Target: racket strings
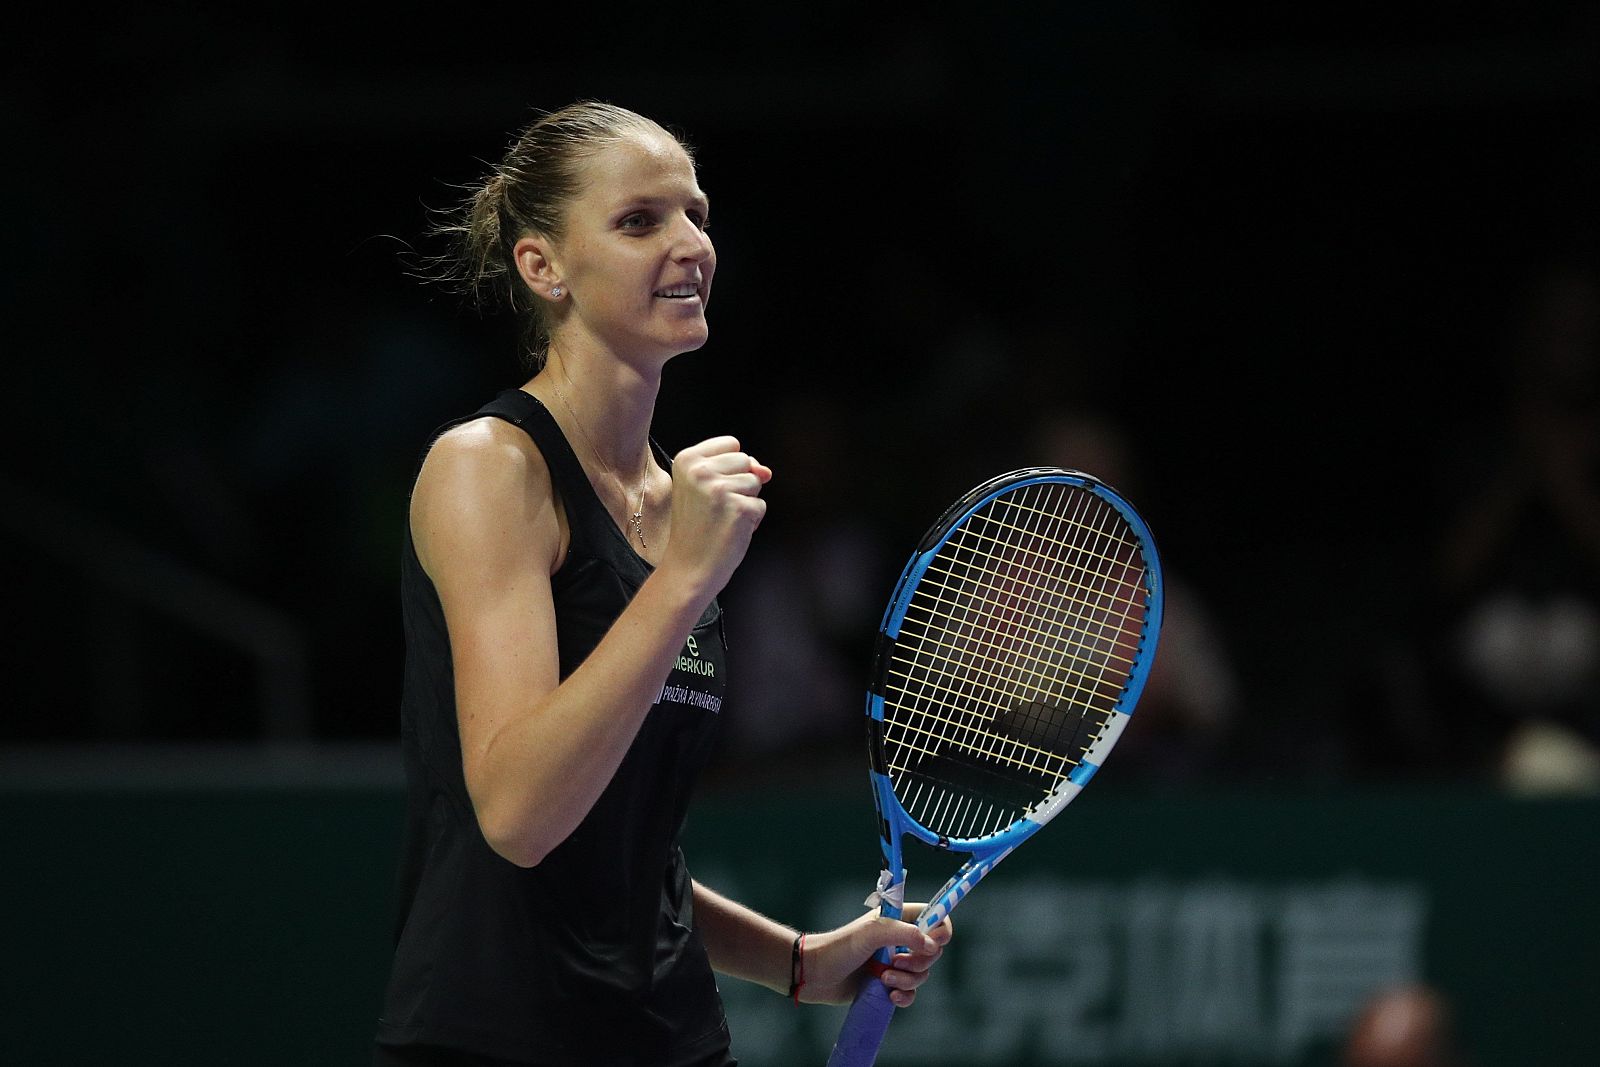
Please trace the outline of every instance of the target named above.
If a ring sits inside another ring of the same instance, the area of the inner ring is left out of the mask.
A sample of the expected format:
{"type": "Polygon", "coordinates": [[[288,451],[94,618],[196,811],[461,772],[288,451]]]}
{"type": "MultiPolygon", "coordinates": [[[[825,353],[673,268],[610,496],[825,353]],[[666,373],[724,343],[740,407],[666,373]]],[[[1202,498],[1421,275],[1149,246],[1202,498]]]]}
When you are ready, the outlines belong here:
{"type": "MultiPolygon", "coordinates": [[[[1013,711],[1018,706],[1007,699],[1016,694],[972,683],[973,673],[986,673],[993,678],[1008,670],[1018,683],[1030,683],[1041,693],[1070,682],[1079,693],[1093,693],[1093,701],[1114,704],[1133,660],[1106,649],[1102,654],[1119,664],[1114,677],[1105,678],[1101,663],[1069,650],[1053,672],[1042,670],[1036,658],[1013,663],[989,647],[962,647],[944,635],[930,635],[924,638],[924,647],[932,647],[941,654],[938,665],[931,661],[919,665],[897,648],[886,669],[886,687],[891,694],[911,697],[932,696],[943,700],[967,702],[974,710],[985,709],[997,718],[1013,711]],[[952,668],[958,663],[969,670],[959,672],[952,668]]],[[[1024,749],[1046,756],[1061,755],[1060,751],[1024,745],[1024,749]]],[[[950,725],[964,725],[956,720],[928,711],[922,713],[950,725]]],[[[977,635],[990,641],[998,631],[989,627],[977,635]]]]}
{"type": "MultiPolygon", "coordinates": [[[[1109,646],[1104,650],[1105,654],[1125,667],[1131,667],[1137,648],[1137,641],[1118,632],[1113,632],[1109,646]],[[1118,650],[1128,652],[1128,655],[1119,655],[1118,650]]],[[[911,607],[924,612],[921,621],[930,626],[937,624],[945,607],[938,601],[928,604],[919,604],[917,598],[923,595],[920,589],[913,594],[911,607]]],[[[1060,635],[1032,626],[1013,626],[1008,629],[1016,633],[1023,633],[1034,639],[1039,648],[1054,642],[1060,635]]],[[[1084,637],[1104,637],[1104,634],[1093,633],[1086,625],[1072,625],[1079,620],[1075,618],[1062,632],[1084,637]]],[[[999,619],[991,619],[986,633],[990,636],[998,635],[1006,631],[999,619]]],[[[1100,662],[1099,656],[1092,660],[1079,658],[1080,661],[1097,668],[1100,662]]]]}
{"type": "Polygon", "coordinates": [[[1118,512],[1090,492],[1063,483],[1041,483],[997,498],[975,514],[940,549],[911,599],[918,611],[906,613],[891,662],[893,678],[885,697],[885,753],[895,788],[907,810],[925,826],[951,837],[973,837],[1007,825],[1052,792],[1105,726],[1129,675],[1145,612],[1143,556],[1118,512]]]}
{"type": "MultiPolygon", "coordinates": [[[[962,535],[972,541],[984,541],[1016,552],[1018,558],[1032,555],[1044,561],[1048,565],[1057,562],[1059,557],[1052,553],[1028,549],[1019,544],[1005,539],[1005,534],[981,534],[974,530],[963,530],[962,535]]],[[[1012,523],[1003,522],[988,516],[975,515],[972,521],[984,523],[995,527],[1002,531],[1025,532],[1012,523]]],[[[1124,559],[1099,553],[1084,551],[1082,555],[1086,562],[1092,558],[1115,565],[1125,563],[1124,559]]],[[[1127,547],[1131,542],[1107,536],[1113,547],[1127,547]]],[[[1089,531],[1098,535],[1104,535],[1102,531],[1089,531]]]]}
{"type": "MultiPolygon", "coordinates": [[[[935,617],[948,614],[951,605],[966,596],[979,600],[996,600],[995,608],[1029,612],[1025,619],[1047,618],[1059,610],[1071,608],[1070,621],[1084,623],[1075,632],[1088,635],[1088,625],[1123,617],[1139,605],[1132,594],[1141,588],[1143,568],[1130,563],[1137,558],[1137,544],[1105,538],[1120,551],[1118,555],[1078,552],[1080,560],[1092,557],[1111,565],[1097,572],[1082,564],[1064,574],[1053,574],[1036,567],[1012,566],[1004,574],[1011,588],[999,591],[992,586],[959,589],[961,582],[973,576],[957,572],[961,566],[972,562],[956,556],[947,567],[937,567],[937,557],[927,570],[948,580],[925,591],[926,579],[914,591],[912,601],[935,617]],[[1009,606],[994,596],[997,592],[1013,598],[1009,606]],[[1095,582],[1074,580],[1070,575],[1087,577],[1095,582]],[[1066,590],[1078,590],[1088,596],[1074,596],[1066,590]],[[1046,601],[1042,606],[1035,602],[1042,595],[1046,601]],[[1128,572],[1113,577],[1113,569],[1128,572]],[[1114,578],[1111,587],[1104,584],[1106,578],[1114,578]]],[[[1060,540],[1049,542],[1052,553],[1023,550],[1053,565],[1060,564],[1062,547],[1077,552],[1082,546],[1060,540]]],[[[963,530],[961,548],[973,548],[974,539],[988,540],[1005,547],[1018,547],[963,530]]],[[[1029,632],[1053,643],[1056,635],[1035,627],[1029,632]]],[[[993,613],[997,624],[1004,621],[999,610],[993,613]]],[[[973,517],[974,522],[987,519],[981,514],[973,517]]],[[[1011,562],[1016,563],[1021,557],[1012,555],[1011,562]]]]}
{"type": "MultiPolygon", "coordinates": [[[[1039,797],[1044,782],[1054,781],[1054,774],[1035,775],[1028,794],[1019,794],[1016,781],[994,774],[982,761],[969,758],[953,760],[942,752],[947,731],[933,730],[927,746],[917,744],[913,750],[887,748],[890,752],[891,775],[909,811],[925,825],[952,830],[974,818],[1002,824],[1039,797]]],[[[926,727],[931,714],[925,682],[913,688],[901,687],[909,703],[896,702],[886,713],[885,722],[926,727]]],[[[975,557],[969,551],[964,560],[959,559],[966,539],[948,540],[942,554],[953,560],[946,570],[955,572],[955,562],[962,562],[963,584],[971,591],[975,557]]],[[[959,622],[964,614],[947,583],[944,599],[950,603],[941,605],[937,596],[926,623],[959,622]]],[[[896,646],[912,651],[908,668],[914,675],[929,651],[914,644],[896,646]]],[[[985,755],[1004,750],[999,738],[991,735],[980,743],[985,755]]],[[[901,640],[916,636],[916,626],[909,632],[902,626],[901,640]]],[[[896,730],[889,730],[886,739],[895,740],[896,730]]],[[[903,729],[898,739],[906,742],[903,729]]],[[[936,640],[934,646],[950,643],[936,640]]],[[[953,673],[948,668],[936,673],[953,673]]],[[[955,749],[957,756],[968,754],[955,749]]]]}
{"type": "MultiPolygon", "coordinates": [[[[1023,759],[1003,756],[996,756],[996,762],[1027,771],[1034,772],[1054,778],[1058,775],[1054,769],[1036,765],[1023,759]]],[[[902,738],[899,743],[905,753],[936,757],[945,754],[934,748],[928,748],[902,738]]],[[[942,735],[932,731],[912,730],[911,733],[924,735],[935,740],[942,740],[942,735]]],[[[914,769],[906,764],[899,764],[890,762],[890,770],[902,771],[914,769]]],[[[1043,793],[1048,794],[1050,789],[1043,789],[1043,793]]],[[[1069,760],[1070,764],[1077,762],[1069,760]]]]}
{"type": "MultiPolygon", "coordinates": [[[[1102,686],[1106,655],[1118,660],[1123,668],[1131,666],[1131,658],[1116,655],[1122,627],[1109,631],[1115,636],[1108,646],[1105,639],[1109,617],[1121,623],[1131,602],[1125,597],[1112,597],[1112,602],[1124,605],[1122,614],[1099,619],[1094,614],[1104,606],[1075,598],[1076,617],[1098,624],[1092,629],[1089,625],[1067,625],[1056,633],[999,617],[999,613],[953,640],[935,632],[925,637],[923,648],[931,644],[945,653],[945,670],[933,669],[934,688],[950,689],[937,683],[965,675],[970,676],[986,667],[991,677],[1001,677],[1010,668],[1013,681],[1033,681],[1058,690],[1061,682],[1071,683],[1079,693],[1102,686]],[[1003,663],[999,655],[988,652],[1005,636],[1022,637],[1018,651],[1025,657],[1019,664],[1003,663]],[[1061,653],[1048,670],[1042,668],[1051,649],[1061,653]],[[1062,637],[1075,639],[1062,644],[1062,637]]],[[[977,598],[990,600],[1004,612],[1018,609],[1023,597],[1011,592],[996,598],[993,588],[976,592],[977,598]]],[[[1001,710],[1016,695],[1014,686],[990,686],[991,698],[979,701],[1001,710]]],[[[941,584],[946,601],[959,602],[963,592],[941,584]]],[[[1112,699],[1120,691],[1121,677],[1114,679],[1106,695],[1112,699]]],[[[1059,576],[1033,573],[1035,595],[1042,587],[1038,579],[1059,576]]],[[[932,604],[927,606],[929,621],[943,617],[932,604]]],[[[1062,607],[1048,603],[1050,591],[1044,588],[1046,608],[1062,607]]],[[[1068,581],[1069,585],[1086,587],[1084,583],[1068,581]]]]}
{"type": "MultiPolygon", "coordinates": [[[[1068,768],[1078,762],[1070,757],[1088,745],[1064,743],[1076,740],[1082,716],[1070,721],[1071,730],[1061,730],[1069,722],[1054,705],[1037,701],[1031,704],[1020,702],[1015,684],[998,700],[990,699],[992,715],[981,716],[981,721],[968,720],[958,723],[946,716],[931,716],[936,720],[964,727],[953,736],[987,758],[1014,767],[1032,771],[1040,780],[1030,801],[1049,793],[1044,784],[1054,787],[1068,768]]],[[[918,739],[937,746],[939,740],[952,738],[948,731],[929,726],[927,709],[923,708],[923,721],[914,728],[924,736],[918,739]]],[[[918,743],[909,753],[905,769],[922,762],[916,758],[931,751],[918,743]]],[[[1081,691],[1086,677],[1081,672],[1063,671],[1067,681],[1081,691]]],[[[1062,684],[1057,681],[1053,695],[1059,697],[1062,684]]],[[[976,585],[986,584],[981,573],[975,579],[976,585]]],[[[1115,689],[1107,695],[1107,706],[1115,697],[1115,689]]],[[[1013,816],[1007,813],[998,816],[1002,823],[1013,816]]],[[[1024,641],[1024,652],[1037,641],[1024,641]]],[[[1037,532],[1029,527],[1024,533],[1037,532]]],[[[1022,671],[1038,675],[1039,671],[1022,671]]]]}
{"type": "Polygon", "coordinates": [[[907,811],[922,824],[952,839],[984,836],[1010,825],[1033,805],[1050,795],[1050,790],[1036,788],[1025,794],[1017,790],[1017,778],[1002,769],[971,761],[962,761],[940,754],[927,757],[917,769],[918,797],[906,805],[907,811]]]}
{"type": "MultiPolygon", "coordinates": [[[[999,736],[1005,736],[1020,752],[1045,758],[1064,758],[1068,764],[1076,765],[1070,754],[1048,744],[1050,739],[1034,731],[1033,735],[1041,739],[1041,745],[1031,745],[1019,739],[1020,735],[1002,730],[999,736]]],[[[946,725],[964,729],[971,727],[973,719],[954,719],[930,709],[918,709],[918,716],[946,725]]],[[[914,695],[933,695],[949,699],[968,699],[967,695],[949,685],[941,683],[921,690],[914,695]]],[[[1018,705],[1007,706],[990,697],[982,698],[983,707],[992,709],[992,716],[997,721],[1015,713],[1018,705]]],[[[939,738],[945,736],[939,730],[931,728],[923,728],[909,722],[902,726],[906,730],[939,738]]],[[[892,688],[895,693],[911,695],[911,689],[903,684],[892,688]]],[[[889,672],[909,681],[909,676],[899,672],[889,672]]],[[[1042,702],[1036,701],[1022,706],[1029,707],[1036,705],[1047,706],[1042,702]]],[[[1108,697],[1114,701],[1116,693],[1112,692],[1108,697]]],[[[1053,773],[1062,773],[1062,768],[1055,768],[1053,773]]]]}
{"type": "MultiPolygon", "coordinates": [[[[1135,603],[1132,597],[1107,593],[1093,601],[1083,598],[1073,599],[1064,593],[1059,595],[1060,599],[1084,609],[1084,613],[1076,617],[1074,621],[1088,621],[1088,612],[1100,611],[1115,615],[1120,610],[1126,610],[1135,603]]],[[[930,615],[949,610],[948,598],[937,594],[949,591],[954,587],[935,582],[927,591],[923,588],[929,584],[925,575],[924,581],[913,593],[910,607],[919,607],[929,611],[930,615]]],[[[930,565],[926,573],[959,583],[963,577],[930,565]]],[[[1122,584],[1132,584],[1137,589],[1137,583],[1125,580],[1122,584]]],[[[1044,631],[1034,629],[1035,634],[1043,635],[1044,631]]],[[[1132,657],[1125,657],[1130,663],[1132,657]]]]}
{"type": "MultiPolygon", "coordinates": [[[[1058,636],[1027,624],[1017,612],[1022,603],[1016,589],[1001,591],[995,581],[1004,558],[993,552],[984,553],[965,533],[972,528],[970,524],[947,544],[951,566],[939,569],[960,579],[957,583],[936,583],[932,603],[926,604],[926,622],[932,625],[908,665],[914,673],[925,658],[929,660],[923,671],[931,677],[966,678],[969,691],[973,683],[986,681],[1001,703],[1014,694],[1018,664],[1023,665],[1020,673],[1049,678],[1057,672],[1039,655],[1042,639],[1054,645],[1058,636]],[[999,656],[973,655],[974,651],[985,647],[980,640],[997,649],[999,656]],[[976,658],[990,660],[988,675],[974,670],[976,658]],[[1016,641],[1025,634],[1034,640],[1016,641]],[[949,654],[959,648],[963,653],[957,656],[949,654]],[[974,621],[974,606],[981,617],[974,621]],[[1009,636],[1010,642],[996,639],[1009,636]]],[[[1031,537],[1038,532],[1036,527],[1012,527],[1020,534],[1031,537]]],[[[1039,587],[1039,578],[1049,577],[1033,567],[1032,585],[1039,587]]],[[[973,521],[988,517],[980,514],[973,521]]]]}
{"type": "MultiPolygon", "coordinates": [[[[1065,768],[1046,765],[1051,760],[1060,759],[1070,766],[1076,766],[1078,761],[1066,753],[1025,744],[1006,736],[1008,750],[989,753],[993,761],[1059,779],[1065,768]]],[[[905,749],[930,755],[940,754],[934,749],[921,748],[917,743],[907,739],[905,735],[916,735],[932,743],[947,740],[947,731],[904,723],[899,742],[905,749]]],[[[957,720],[928,713],[919,713],[919,717],[965,730],[967,725],[957,720]]],[[[1042,727],[1052,720],[1046,715],[1033,715],[1033,724],[1042,727]]],[[[1020,724],[1017,729],[1027,729],[1020,724]]],[[[910,769],[903,766],[896,769],[910,769]]]]}

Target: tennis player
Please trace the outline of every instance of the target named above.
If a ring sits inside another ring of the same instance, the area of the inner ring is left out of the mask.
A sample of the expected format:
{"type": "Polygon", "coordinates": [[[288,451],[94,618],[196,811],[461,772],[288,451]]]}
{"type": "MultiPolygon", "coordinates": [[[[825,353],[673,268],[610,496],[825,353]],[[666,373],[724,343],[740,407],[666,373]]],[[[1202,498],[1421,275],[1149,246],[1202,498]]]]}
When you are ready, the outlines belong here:
{"type": "Polygon", "coordinates": [[[869,912],[843,928],[806,935],[719,895],[691,878],[678,839],[694,780],[711,753],[728,672],[718,594],[742,559],[767,506],[760,492],[773,474],[731,437],[714,437],[666,458],[648,436],[663,367],[671,357],[703,346],[716,257],[707,229],[708,206],[687,147],[655,122],[610,104],[579,103],[533,122],[446,228],[460,251],[440,276],[508,304],[523,318],[533,378],[433,437],[413,489],[401,586],[407,654],[401,720],[409,799],[396,950],[378,1030],[377,1064],[727,1065],[735,1062],[713,971],[762,984],[799,1002],[848,1003],[877,948],[909,945],[880,976],[898,1005],[909,1005],[951,934],[946,924],[928,934],[869,912]]]}

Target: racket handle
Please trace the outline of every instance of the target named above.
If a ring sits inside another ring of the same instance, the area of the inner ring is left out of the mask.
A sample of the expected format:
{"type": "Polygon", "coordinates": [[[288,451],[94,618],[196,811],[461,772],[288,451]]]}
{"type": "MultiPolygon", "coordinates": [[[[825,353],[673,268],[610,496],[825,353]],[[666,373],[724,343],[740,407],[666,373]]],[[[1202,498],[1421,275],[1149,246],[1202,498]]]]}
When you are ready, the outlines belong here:
{"type": "Polygon", "coordinates": [[[873,1064],[895,1010],[888,988],[877,977],[869,976],[863,983],[850,1008],[827,1063],[827,1067],[869,1067],[873,1064]]]}

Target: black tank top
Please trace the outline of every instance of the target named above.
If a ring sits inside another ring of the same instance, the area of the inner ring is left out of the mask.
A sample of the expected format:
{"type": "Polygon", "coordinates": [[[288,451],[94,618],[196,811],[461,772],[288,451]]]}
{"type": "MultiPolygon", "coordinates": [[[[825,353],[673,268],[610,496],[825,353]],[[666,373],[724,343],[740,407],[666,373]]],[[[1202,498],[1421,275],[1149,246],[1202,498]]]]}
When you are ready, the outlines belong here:
{"type": "MultiPolygon", "coordinates": [[[[725,648],[719,606],[713,601],[698,622],[618,770],[580,826],[533,869],[520,868],[491,851],[479,829],[464,781],[448,636],[438,595],[418,560],[408,530],[402,568],[403,619],[407,650],[402,701],[402,742],[408,787],[407,825],[401,866],[397,949],[377,1034],[381,1043],[440,1045],[532,1064],[717,1064],[729,1062],[727,1026],[705,949],[693,925],[691,885],[678,839],[694,780],[710,755],[725,686],[725,648]]],[[[602,505],[549,410],[524,391],[509,389],[468,419],[495,415],[524,429],[538,446],[564,507],[570,532],[569,553],[552,579],[561,678],[569,676],[596,646],[650,573],[602,505]]]]}

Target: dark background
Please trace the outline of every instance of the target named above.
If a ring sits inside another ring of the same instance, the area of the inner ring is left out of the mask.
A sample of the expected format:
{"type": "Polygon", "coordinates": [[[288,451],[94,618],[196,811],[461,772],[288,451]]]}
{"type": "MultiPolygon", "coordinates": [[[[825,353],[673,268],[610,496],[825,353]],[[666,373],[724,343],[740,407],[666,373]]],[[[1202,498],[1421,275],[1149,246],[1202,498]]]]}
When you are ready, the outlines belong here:
{"type": "MultiPolygon", "coordinates": [[[[1503,5],[1349,5],[1220,12],[1210,5],[1072,4],[1050,12],[891,13],[848,5],[750,5],[736,18],[616,9],[584,27],[555,9],[512,15],[383,12],[120,14],[24,37],[4,79],[7,340],[4,581],[12,612],[4,743],[393,740],[401,662],[396,566],[411,468],[429,429],[521,379],[513,329],[409,278],[407,250],[425,251],[426,209],[447,206],[535,112],[589,96],[619,102],[685,131],[696,147],[720,259],[711,344],[668,368],[655,430],[669,450],[728,431],[777,469],[758,555],[780,574],[839,524],[863,549],[848,573],[855,594],[797,608],[737,576],[724,599],[735,614],[807,628],[833,674],[858,688],[877,615],[906,551],[947,501],[989,473],[1046,460],[1040,424],[1095,413],[1129,443],[1127,485],[1204,614],[1211,649],[1233,682],[1178,761],[1129,762],[1156,783],[1225,774],[1294,781],[1406,775],[1492,777],[1509,719],[1485,710],[1465,738],[1428,664],[1447,616],[1433,576],[1441,537],[1505,452],[1501,424],[1532,295],[1549,276],[1596,267],[1600,4],[1568,1],[1503,5]]],[[[764,741],[733,734],[724,764],[745,751],[808,767],[859,751],[859,700],[819,687],[815,722],[764,741]]]]}

